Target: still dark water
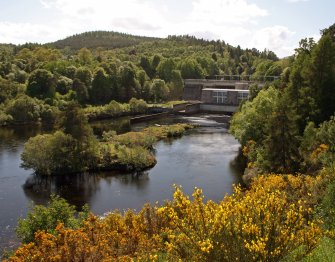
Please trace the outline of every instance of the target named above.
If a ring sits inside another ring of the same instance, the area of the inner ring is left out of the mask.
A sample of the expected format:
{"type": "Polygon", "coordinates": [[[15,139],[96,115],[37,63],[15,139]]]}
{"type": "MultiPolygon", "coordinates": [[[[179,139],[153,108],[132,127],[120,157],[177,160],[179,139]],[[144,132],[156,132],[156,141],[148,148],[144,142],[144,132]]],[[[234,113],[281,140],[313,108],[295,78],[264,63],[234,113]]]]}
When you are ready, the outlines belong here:
{"type": "Polygon", "coordinates": [[[200,115],[193,117],[173,117],[130,126],[128,118],[115,121],[105,121],[92,124],[95,134],[100,135],[105,130],[113,129],[120,133],[132,130],[139,130],[149,125],[158,124],[167,124],[179,122],[189,122],[199,124],[199,128],[192,130],[181,138],[167,141],[160,141],[155,145],[157,164],[154,168],[144,172],[129,174],[120,174],[120,172],[109,172],[94,174],[81,174],[68,176],[46,177],[35,176],[32,171],[20,168],[20,157],[24,144],[30,137],[43,132],[51,132],[47,129],[38,126],[32,127],[0,128],[0,255],[4,248],[10,248],[17,245],[18,241],[15,236],[15,229],[18,217],[25,217],[30,203],[47,204],[51,193],[59,195],[78,207],[88,203],[92,211],[97,214],[102,214],[114,209],[124,210],[129,208],[139,210],[146,202],[155,203],[155,202],[164,203],[164,200],[172,198],[173,190],[173,184],[182,185],[184,192],[190,195],[195,187],[202,188],[206,198],[218,201],[222,199],[224,195],[232,193],[232,185],[240,182],[241,167],[236,160],[240,144],[227,132],[227,125],[221,122],[221,117],[217,115],[200,115]]]}

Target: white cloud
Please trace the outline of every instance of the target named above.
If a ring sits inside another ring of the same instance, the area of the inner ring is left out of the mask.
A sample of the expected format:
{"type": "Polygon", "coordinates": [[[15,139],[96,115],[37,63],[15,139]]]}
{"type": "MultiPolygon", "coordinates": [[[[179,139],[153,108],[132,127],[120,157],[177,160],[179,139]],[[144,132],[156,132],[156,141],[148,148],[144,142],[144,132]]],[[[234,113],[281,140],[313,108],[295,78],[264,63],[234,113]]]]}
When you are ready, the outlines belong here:
{"type": "Polygon", "coordinates": [[[70,1],[66,0],[43,0],[43,5],[48,8],[53,8],[59,11],[64,19],[60,22],[65,26],[69,26],[74,30],[84,31],[87,30],[104,30],[125,31],[131,33],[141,34],[151,32],[151,35],[155,35],[156,31],[162,27],[166,22],[159,9],[154,8],[150,1],[130,0],[125,0],[116,2],[108,0],[74,0],[70,1]]]}
{"type": "MultiPolygon", "coordinates": [[[[178,7],[170,2],[151,0],[124,0],[120,1],[102,0],[40,0],[41,5],[58,18],[49,21],[43,24],[15,23],[0,22],[0,42],[24,43],[28,41],[49,42],[57,40],[76,33],[94,30],[104,30],[117,31],[139,35],[163,37],[173,34],[188,34],[207,39],[214,40],[221,39],[233,45],[240,45],[244,47],[255,47],[261,50],[265,48],[278,52],[285,55],[294,49],[289,50],[290,46],[290,37],[294,34],[286,28],[277,26],[260,29],[258,23],[265,17],[269,15],[268,11],[247,0],[183,0],[188,2],[187,8],[182,12],[173,12],[178,7]]],[[[290,1],[300,1],[298,0],[286,0],[290,1]]]]}
{"type": "Polygon", "coordinates": [[[66,19],[67,26],[76,28],[91,27],[104,29],[125,31],[131,33],[161,36],[166,36],[169,34],[190,34],[194,32],[212,32],[212,35],[221,35],[216,32],[225,32],[235,35],[240,35],[234,30],[229,29],[235,27],[241,28],[241,24],[248,26],[256,23],[256,19],[268,15],[267,11],[254,4],[250,4],[245,0],[214,0],[210,1],[204,0],[193,0],[192,5],[192,9],[187,13],[182,14],[182,20],[170,20],[171,14],[167,12],[168,8],[164,5],[159,8],[154,0],[125,0],[116,2],[108,0],[74,0],[70,1],[66,0],[41,0],[44,6],[48,8],[54,8],[60,11],[66,19]]]}
{"type": "Polygon", "coordinates": [[[182,23],[170,25],[171,34],[189,34],[213,40],[221,39],[232,44],[246,44],[239,41],[245,41],[245,36],[250,33],[251,28],[257,25],[257,20],[268,15],[267,10],[261,8],[254,4],[250,4],[245,0],[214,0],[210,1],[206,0],[194,0],[189,14],[184,14],[184,19],[182,23]]]}
{"type": "Polygon", "coordinates": [[[213,26],[232,25],[239,25],[245,23],[249,23],[255,19],[261,17],[268,15],[268,12],[264,9],[262,9],[255,4],[250,4],[244,0],[214,0],[210,1],[206,0],[194,0],[193,5],[193,10],[190,17],[192,21],[201,22],[210,22],[213,26]]]}
{"type": "Polygon", "coordinates": [[[14,44],[30,42],[41,42],[41,39],[46,42],[56,38],[55,37],[59,34],[57,33],[49,26],[37,24],[23,23],[18,23],[0,22],[0,43],[14,43],[14,44]]]}
{"type": "Polygon", "coordinates": [[[284,56],[288,54],[292,53],[295,47],[296,46],[292,45],[291,39],[295,32],[290,31],[287,27],[281,26],[275,26],[271,27],[267,27],[259,30],[254,33],[252,39],[250,43],[250,47],[255,46],[261,50],[265,49],[269,49],[273,51],[280,57],[284,56]]]}

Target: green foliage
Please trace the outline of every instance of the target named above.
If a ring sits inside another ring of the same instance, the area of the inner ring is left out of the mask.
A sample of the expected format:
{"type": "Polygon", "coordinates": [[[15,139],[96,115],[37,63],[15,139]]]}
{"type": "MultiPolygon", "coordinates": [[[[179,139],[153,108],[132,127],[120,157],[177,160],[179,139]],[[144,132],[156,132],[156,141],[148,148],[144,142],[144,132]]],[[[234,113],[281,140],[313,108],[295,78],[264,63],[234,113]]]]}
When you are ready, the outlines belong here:
{"type": "Polygon", "coordinates": [[[332,239],[327,237],[323,237],[315,248],[306,255],[306,251],[307,251],[305,246],[302,246],[293,251],[280,262],[292,262],[296,261],[307,262],[331,262],[335,261],[335,241],[332,239]]]}
{"type": "Polygon", "coordinates": [[[148,58],[149,57],[142,56],[140,59],[140,65],[146,73],[151,79],[154,77],[154,71],[148,58]]]}
{"type": "Polygon", "coordinates": [[[332,181],[328,186],[326,190],[326,193],[321,204],[321,206],[319,214],[325,223],[324,226],[329,230],[334,230],[335,228],[335,181],[332,181]]]}
{"type": "Polygon", "coordinates": [[[148,149],[152,148],[154,143],[157,142],[157,138],[154,136],[145,132],[130,132],[116,136],[112,138],[114,143],[118,145],[124,145],[128,147],[138,147],[140,146],[145,148],[148,149]]]}
{"type": "MultiPolygon", "coordinates": [[[[127,35],[113,32],[98,31],[84,33],[44,46],[37,44],[27,44],[19,46],[5,45],[0,45],[0,104],[7,103],[1,106],[2,116],[2,123],[10,124],[16,121],[15,117],[10,115],[5,109],[7,104],[14,104],[18,95],[24,92],[30,96],[44,101],[51,106],[55,106],[62,111],[69,102],[74,101],[86,107],[90,105],[101,105],[104,107],[88,110],[94,119],[108,117],[113,114],[118,115],[130,114],[125,105],[118,113],[106,113],[108,107],[104,106],[113,100],[124,103],[133,98],[142,99],[148,102],[165,102],[171,99],[178,100],[182,98],[183,78],[213,78],[215,74],[230,73],[237,73],[252,74],[256,65],[266,61],[270,63],[276,59],[269,51],[260,52],[255,49],[245,50],[231,46],[222,41],[208,41],[190,36],[170,36],[166,39],[151,38],[127,35]],[[51,47],[54,46],[64,49],[56,49],[51,47]]],[[[38,121],[42,118],[50,119],[54,117],[53,108],[49,108],[40,116],[29,111],[29,121],[38,121]]],[[[279,65],[283,66],[282,62],[275,63],[279,65]]]]}
{"type": "Polygon", "coordinates": [[[136,74],[134,69],[131,64],[124,65],[126,66],[121,67],[120,78],[120,86],[122,90],[121,89],[120,100],[124,102],[130,101],[129,100],[133,97],[135,97],[137,89],[139,88],[139,84],[136,79],[136,74]]]}
{"type": "Polygon", "coordinates": [[[262,149],[259,150],[257,158],[257,166],[261,167],[262,170],[278,173],[284,173],[295,172],[299,170],[299,166],[300,158],[298,149],[299,145],[299,134],[296,120],[295,113],[287,102],[287,98],[284,96],[280,96],[276,102],[272,110],[272,114],[268,116],[268,121],[266,125],[266,129],[265,140],[264,138],[262,149]]]}
{"type": "Polygon", "coordinates": [[[249,101],[252,101],[256,96],[257,98],[258,93],[262,90],[262,86],[261,88],[258,84],[254,83],[256,84],[252,84],[249,88],[249,98],[248,96],[249,101]]]}
{"type": "Polygon", "coordinates": [[[66,95],[64,94],[68,93],[72,86],[73,82],[71,79],[64,76],[60,76],[57,82],[56,91],[62,95],[66,95]]]}
{"type": "Polygon", "coordinates": [[[276,84],[277,90],[270,88],[266,91],[260,91],[252,86],[250,100],[243,104],[238,113],[235,114],[231,122],[230,130],[242,144],[244,154],[248,157],[251,167],[256,167],[261,171],[268,171],[284,173],[301,171],[314,172],[324,166],[332,166],[335,160],[334,126],[335,98],[331,94],[335,93],[335,46],[329,34],[325,33],[317,44],[311,39],[302,39],[290,69],[290,59],[275,62],[258,58],[252,63],[256,70],[252,77],[256,78],[263,75],[281,75],[281,81],[276,84]],[[316,129],[311,121],[321,126],[316,129]]]}
{"type": "Polygon", "coordinates": [[[105,104],[110,102],[112,96],[111,91],[112,93],[112,90],[110,86],[108,77],[106,74],[105,70],[102,68],[97,68],[94,74],[92,83],[92,87],[90,90],[90,99],[93,104],[105,104]]]}
{"type": "Polygon", "coordinates": [[[335,96],[331,95],[335,93],[335,43],[333,43],[330,36],[327,35],[322,37],[318,43],[312,51],[311,56],[310,78],[310,82],[313,89],[315,93],[315,98],[319,111],[317,119],[317,123],[321,123],[327,120],[334,114],[335,110],[335,96]]]}
{"type": "Polygon", "coordinates": [[[166,100],[169,94],[169,90],[164,80],[156,79],[155,79],[152,84],[151,91],[154,98],[155,103],[166,100]]]}
{"type": "Polygon", "coordinates": [[[52,98],[54,97],[56,88],[56,82],[54,77],[52,73],[46,70],[42,69],[38,69],[34,71],[33,71],[28,80],[27,89],[27,94],[30,96],[40,98],[38,99],[52,98]]]}
{"type": "Polygon", "coordinates": [[[170,59],[163,60],[160,62],[157,68],[157,72],[160,79],[165,80],[163,81],[168,82],[172,81],[172,72],[176,67],[175,63],[174,63],[173,59],[169,58],[170,59]]]}
{"type": "Polygon", "coordinates": [[[321,31],[321,32],[323,36],[328,35],[331,37],[333,42],[335,42],[335,24],[334,24],[329,27],[322,30],[321,31]]]}
{"type": "MultiPolygon", "coordinates": [[[[151,128],[146,129],[142,132],[134,132],[118,135],[114,132],[104,133],[102,141],[98,142],[93,135],[91,128],[87,127],[85,122],[80,122],[72,117],[74,110],[71,106],[71,111],[67,112],[65,118],[61,122],[64,131],[58,131],[53,134],[49,134],[39,135],[29,139],[24,148],[21,158],[23,162],[22,166],[26,168],[32,168],[37,173],[44,175],[71,173],[75,173],[90,170],[141,170],[153,166],[156,162],[155,158],[148,149],[152,149],[153,145],[157,140],[172,137],[180,136],[188,129],[194,127],[184,124],[151,128]],[[72,120],[75,125],[69,129],[68,126],[72,120]]],[[[85,119],[80,113],[77,117],[85,119]]]]}
{"type": "Polygon", "coordinates": [[[83,65],[87,65],[91,63],[93,60],[93,56],[90,50],[85,47],[81,48],[78,52],[78,55],[79,63],[83,65]]]}
{"type": "Polygon", "coordinates": [[[84,47],[91,48],[95,48],[99,47],[106,48],[117,48],[131,46],[135,45],[143,41],[153,41],[158,40],[158,38],[137,36],[122,33],[105,31],[95,31],[91,32],[86,32],[81,34],[77,34],[62,40],[59,40],[52,44],[54,46],[57,48],[63,48],[70,45],[74,49],[80,49],[84,47]]]}
{"type": "Polygon", "coordinates": [[[125,104],[119,103],[114,100],[113,99],[110,103],[103,106],[95,106],[93,107],[91,106],[84,108],[84,112],[86,116],[87,116],[89,120],[95,120],[111,118],[129,115],[134,114],[143,113],[144,108],[146,108],[146,105],[141,100],[133,99],[133,108],[132,112],[129,104],[125,104]],[[135,110],[140,110],[138,111],[135,110]]]}
{"type": "Polygon", "coordinates": [[[22,166],[26,168],[31,168],[35,170],[35,172],[43,175],[47,175],[69,173],[75,173],[84,171],[92,168],[92,166],[96,165],[99,152],[97,143],[93,138],[82,141],[75,140],[71,135],[66,134],[61,131],[58,131],[53,134],[38,135],[38,136],[31,138],[26,142],[21,158],[23,162],[22,166]]]}
{"type": "Polygon", "coordinates": [[[5,113],[11,116],[14,122],[19,123],[25,123],[36,122],[40,120],[46,122],[53,123],[56,118],[58,114],[58,110],[56,107],[50,106],[35,98],[30,97],[25,95],[21,95],[15,99],[9,101],[6,105],[5,109],[5,113]]]}
{"type": "Polygon", "coordinates": [[[75,93],[77,101],[81,104],[85,104],[89,99],[89,95],[87,86],[80,80],[76,78],[73,80],[72,89],[75,93]]]}
{"type": "Polygon", "coordinates": [[[153,167],[156,163],[156,161],[153,155],[146,149],[142,147],[131,147],[120,146],[117,151],[117,153],[118,163],[122,166],[128,171],[133,170],[140,171],[146,168],[153,167]]]}
{"type": "Polygon", "coordinates": [[[87,218],[89,213],[88,206],[82,207],[83,211],[76,215],[76,211],[75,207],[67,203],[65,199],[52,195],[47,207],[41,205],[37,205],[31,206],[31,210],[27,213],[27,218],[23,219],[19,219],[18,224],[16,231],[19,238],[25,243],[33,242],[35,238],[34,236],[36,232],[40,231],[44,231],[48,233],[55,234],[56,227],[59,223],[63,223],[66,228],[77,229],[83,225],[83,221],[87,218]]]}
{"type": "Polygon", "coordinates": [[[257,97],[252,101],[248,101],[242,105],[241,110],[234,115],[230,123],[230,131],[239,141],[242,145],[246,145],[249,140],[252,140],[259,144],[265,138],[268,119],[272,114],[274,107],[279,95],[279,91],[271,87],[269,89],[260,91],[257,97]]]}
{"type": "Polygon", "coordinates": [[[1,110],[0,111],[0,126],[5,126],[11,123],[12,123],[13,119],[13,117],[11,115],[7,114],[1,110]]]}
{"type": "Polygon", "coordinates": [[[152,126],[147,128],[142,131],[146,133],[147,134],[155,137],[158,139],[164,139],[170,137],[176,137],[180,136],[184,134],[186,130],[194,128],[194,126],[193,125],[185,124],[174,124],[176,125],[158,126],[160,127],[152,126]]]}
{"type": "Polygon", "coordinates": [[[204,78],[204,74],[203,70],[200,65],[195,59],[189,58],[181,62],[180,68],[182,77],[185,79],[200,79],[204,78]]]}
{"type": "Polygon", "coordinates": [[[179,70],[173,70],[172,73],[172,78],[170,83],[169,84],[170,95],[170,99],[181,99],[182,97],[184,83],[179,70]]]}
{"type": "Polygon", "coordinates": [[[84,171],[89,169],[93,166],[97,165],[98,155],[99,153],[98,142],[94,136],[92,129],[88,124],[87,119],[82,110],[79,109],[78,105],[70,103],[67,107],[66,111],[62,113],[58,125],[62,131],[58,131],[53,134],[39,135],[29,139],[25,145],[24,150],[21,156],[23,163],[22,165],[27,168],[32,168],[38,173],[49,175],[61,173],[71,173],[84,171]]]}
{"type": "Polygon", "coordinates": [[[83,83],[84,83],[87,88],[90,88],[91,86],[92,78],[92,74],[88,67],[79,67],[75,72],[74,77],[78,79],[83,83]]]}
{"type": "Polygon", "coordinates": [[[21,156],[22,162],[23,160],[22,166],[26,168],[30,168],[34,169],[36,173],[40,174],[49,175],[57,173],[68,172],[73,172],[77,171],[85,170],[84,167],[78,167],[74,164],[78,162],[77,158],[76,141],[69,135],[64,134],[62,131],[58,131],[53,134],[49,134],[39,135],[31,138],[25,143],[24,150],[21,156]],[[79,170],[74,169],[79,168],[79,170]]]}
{"type": "Polygon", "coordinates": [[[24,86],[22,85],[20,85],[12,81],[7,80],[0,77],[0,104],[5,102],[7,100],[15,98],[18,94],[22,94],[24,91],[24,86]]]}
{"type": "Polygon", "coordinates": [[[145,113],[148,107],[146,102],[142,99],[140,99],[132,98],[129,102],[130,111],[133,113],[145,113]]]}
{"type": "Polygon", "coordinates": [[[257,59],[254,63],[254,65],[256,69],[254,75],[253,73],[253,78],[257,79],[263,76],[268,75],[267,73],[268,71],[270,72],[272,70],[268,70],[274,65],[273,61],[269,60],[257,59]]]}
{"type": "Polygon", "coordinates": [[[290,172],[296,172],[299,168],[299,162],[300,158],[298,149],[300,144],[296,116],[295,112],[287,102],[287,97],[282,94],[271,86],[269,89],[260,91],[256,98],[243,104],[240,112],[236,113],[231,121],[230,132],[239,140],[243,147],[245,147],[244,151],[250,162],[253,162],[262,171],[283,173],[290,172]]]}
{"type": "Polygon", "coordinates": [[[306,126],[300,148],[300,152],[303,157],[305,166],[311,169],[316,169],[322,166],[332,166],[335,162],[335,118],[331,116],[331,119],[322,123],[319,128],[315,128],[314,123],[310,123],[306,126]]]}

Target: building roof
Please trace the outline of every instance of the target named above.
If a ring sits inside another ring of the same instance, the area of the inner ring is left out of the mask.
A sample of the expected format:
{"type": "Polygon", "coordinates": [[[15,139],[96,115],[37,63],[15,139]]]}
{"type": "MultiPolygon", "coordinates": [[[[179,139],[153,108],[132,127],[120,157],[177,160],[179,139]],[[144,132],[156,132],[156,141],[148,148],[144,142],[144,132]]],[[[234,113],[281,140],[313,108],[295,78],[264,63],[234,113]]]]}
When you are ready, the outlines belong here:
{"type": "Polygon", "coordinates": [[[245,92],[249,93],[249,90],[237,89],[223,89],[219,88],[221,89],[215,88],[204,88],[201,90],[206,91],[226,91],[224,92],[229,91],[241,92],[245,92]]]}

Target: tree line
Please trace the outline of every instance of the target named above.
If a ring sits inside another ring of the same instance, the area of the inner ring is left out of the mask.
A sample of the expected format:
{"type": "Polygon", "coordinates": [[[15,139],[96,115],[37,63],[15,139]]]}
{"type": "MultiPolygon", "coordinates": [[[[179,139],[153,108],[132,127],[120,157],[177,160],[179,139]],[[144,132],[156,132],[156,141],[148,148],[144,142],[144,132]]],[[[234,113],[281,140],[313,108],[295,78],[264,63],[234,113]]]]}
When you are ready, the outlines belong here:
{"type": "Polygon", "coordinates": [[[81,34],[70,37],[67,45],[60,49],[55,48],[53,44],[44,45],[29,43],[20,46],[10,45],[0,45],[0,125],[22,122],[41,121],[51,122],[59,110],[63,110],[67,104],[74,101],[83,107],[109,104],[113,100],[122,103],[128,103],[131,98],[143,99],[147,102],[154,103],[182,99],[183,79],[192,78],[196,79],[213,78],[218,74],[271,75],[279,75],[285,68],[289,59],[279,60],[273,52],[266,50],[261,52],[255,49],[243,49],[229,45],[222,41],[209,41],[189,36],[170,36],[166,39],[157,39],[133,36],[119,33],[98,31],[81,34]],[[118,49],[113,43],[115,37],[129,43],[118,49]],[[90,45],[91,41],[102,45],[89,49],[83,45],[90,45]],[[72,40],[82,43],[79,48],[72,40]],[[103,43],[109,43],[110,47],[104,47],[103,43]]]}
{"type": "Polygon", "coordinates": [[[256,169],[260,172],[291,173],[293,172],[310,173],[326,165],[332,165],[334,157],[335,99],[335,50],[334,25],[328,29],[322,31],[322,37],[317,43],[312,39],[301,39],[299,47],[295,51],[293,62],[282,72],[280,81],[273,85],[262,90],[254,89],[254,93],[249,100],[242,105],[239,112],[232,118],[230,131],[236,136],[243,146],[243,151],[248,160],[250,168],[256,169]]]}

